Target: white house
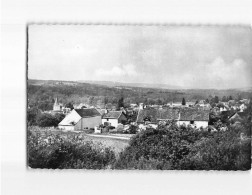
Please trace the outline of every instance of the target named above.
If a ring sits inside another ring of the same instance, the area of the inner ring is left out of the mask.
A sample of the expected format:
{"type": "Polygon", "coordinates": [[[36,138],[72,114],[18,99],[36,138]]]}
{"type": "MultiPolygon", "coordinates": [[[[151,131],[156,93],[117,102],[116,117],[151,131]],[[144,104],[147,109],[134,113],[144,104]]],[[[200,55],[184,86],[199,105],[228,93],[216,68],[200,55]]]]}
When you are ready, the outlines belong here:
{"type": "Polygon", "coordinates": [[[209,120],[209,115],[210,111],[209,110],[205,110],[189,109],[182,109],[180,113],[179,120],[177,122],[178,125],[190,125],[194,127],[199,128],[201,127],[206,128],[208,126],[209,120]]]}
{"type": "Polygon", "coordinates": [[[240,108],[240,112],[242,112],[248,107],[244,104],[242,104],[238,107],[240,108]]]}
{"type": "Polygon", "coordinates": [[[227,109],[224,105],[223,107],[220,107],[220,112],[227,111],[227,109]]]}
{"type": "Polygon", "coordinates": [[[109,111],[109,112],[104,114],[102,118],[102,124],[106,126],[108,125],[110,126],[114,126],[116,128],[120,122],[121,123],[122,123],[127,120],[126,116],[124,115],[122,111],[109,111]]]}
{"type": "Polygon", "coordinates": [[[83,109],[74,109],[60,122],[58,126],[60,129],[72,131],[77,130],[81,130],[89,128],[93,128],[102,124],[101,114],[95,109],[93,108],[87,108],[83,109]]]}

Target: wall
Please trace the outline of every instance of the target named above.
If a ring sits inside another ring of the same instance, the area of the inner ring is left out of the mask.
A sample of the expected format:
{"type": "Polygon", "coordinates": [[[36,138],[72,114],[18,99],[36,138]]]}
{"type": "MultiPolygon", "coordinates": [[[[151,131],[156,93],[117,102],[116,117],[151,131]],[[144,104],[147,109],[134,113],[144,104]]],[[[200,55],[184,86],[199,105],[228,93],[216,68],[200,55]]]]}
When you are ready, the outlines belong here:
{"type": "Polygon", "coordinates": [[[118,119],[107,119],[109,120],[105,119],[102,119],[102,124],[104,125],[105,122],[107,122],[111,123],[111,126],[114,126],[116,128],[118,125],[118,119]]]}
{"type": "Polygon", "coordinates": [[[188,126],[186,125],[190,125],[190,121],[177,121],[177,125],[179,126],[184,125],[188,126]]]}
{"type": "Polygon", "coordinates": [[[74,126],[67,126],[59,125],[58,127],[63,130],[72,131],[74,130],[74,126]]]}
{"type": "Polygon", "coordinates": [[[74,130],[79,130],[83,129],[87,127],[88,128],[94,128],[94,127],[99,125],[102,124],[101,116],[94,116],[96,117],[83,118],[75,125],[74,130]]]}
{"type": "Polygon", "coordinates": [[[196,121],[194,122],[198,129],[199,128],[201,127],[206,128],[208,125],[208,121],[196,121]]]}
{"type": "MultiPolygon", "coordinates": [[[[197,128],[203,127],[204,128],[208,126],[208,121],[194,121],[193,127],[194,126],[196,125],[197,128]]],[[[177,124],[179,126],[184,124],[187,125],[185,126],[190,125],[190,121],[178,121],[177,124]]]]}

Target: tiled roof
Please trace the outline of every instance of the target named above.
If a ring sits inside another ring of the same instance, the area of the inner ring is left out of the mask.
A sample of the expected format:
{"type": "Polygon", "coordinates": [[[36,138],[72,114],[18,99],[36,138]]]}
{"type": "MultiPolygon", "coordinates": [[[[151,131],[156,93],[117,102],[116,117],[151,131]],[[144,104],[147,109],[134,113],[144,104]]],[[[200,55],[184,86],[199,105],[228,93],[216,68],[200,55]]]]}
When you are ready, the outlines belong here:
{"type": "Polygon", "coordinates": [[[94,108],[85,108],[83,109],[75,109],[76,112],[83,118],[85,118],[97,116],[101,116],[101,114],[94,108]]]}
{"type": "Polygon", "coordinates": [[[166,108],[164,109],[160,109],[150,108],[151,107],[142,110],[139,110],[138,116],[137,118],[137,122],[143,122],[147,119],[151,122],[157,122],[159,120],[178,120],[179,116],[179,110],[177,109],[166,108]]]}
{"type": "Polygon", "coordinates": [[[122,111],[109,111],[108,113],[104,114],[103,118],[109,118],[118,119],[122,113],[122,111]]]}
{"type": "Polygon", "coordinates": [[[163,110],[159,110],[160,116],[159,115],[158,119],[171,120],[178,120],[179,116],[179,109],[161,109],[163,110]]]}
{"type": "Polygon", "coordinates": [[[209,115],[210,111],[209,110],[205,110],[189,109],[184,109],[182,110],[181,111],[180,116],[180,120],[183,121],[209,121],[209,115]]]}

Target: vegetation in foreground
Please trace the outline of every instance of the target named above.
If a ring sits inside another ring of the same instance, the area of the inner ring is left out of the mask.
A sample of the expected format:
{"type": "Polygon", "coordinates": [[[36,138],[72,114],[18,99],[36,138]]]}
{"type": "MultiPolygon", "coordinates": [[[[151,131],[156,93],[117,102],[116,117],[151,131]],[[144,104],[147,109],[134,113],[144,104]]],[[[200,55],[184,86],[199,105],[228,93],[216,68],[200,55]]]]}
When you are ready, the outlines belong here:
{"type": "Polygon", "coordinates": [[[183,170],[247,170],[251,169],[251,120],[236,124],[231,125],[228,131],[220,131],[216,132],[200,131],[187,127],[178,127],[174,122],[166,122],[159,125],[158,129],[154,129],[150,128],[139,133],[130,140],[129,146],[124,149],[119,155],[116,155],[113,149],[97,142],[88,141],[77,135],[52,134],[42,135],[28,130],[28,165],[33,168],[86,169],[127,169],[168,170],[172,169],[183,170]]]}
{"type": "Polygon", "coordinates": [[[39,133],[32,131],[28,130],[28,166],[32,168],[41,168],[64,169],[109,169],[115,160],[115,154],[110,147],[104,147],[100,144],[94,144],[94,142],[85,140],[81,137],[77,135],[63,135],[47,133],[43,135],[39,133]]]}
{"type": "Polygon", "coordinates": [[[186,127],[178,127],[173,123],[167,123],[163,125],[160,125],[158,129],[148,129],[145,131],[138,134],[131,140],[130,145],[121,153],[119,158],[114,165],[114,169],[158,169],[162,170],[166,169],[179,170],[249,170],[251,167],[251,141],[250,134],[246,126],[242,124],[232,126],[228,131],[211,132],[205,131],[195,131],[194,129],[186,127]]]}

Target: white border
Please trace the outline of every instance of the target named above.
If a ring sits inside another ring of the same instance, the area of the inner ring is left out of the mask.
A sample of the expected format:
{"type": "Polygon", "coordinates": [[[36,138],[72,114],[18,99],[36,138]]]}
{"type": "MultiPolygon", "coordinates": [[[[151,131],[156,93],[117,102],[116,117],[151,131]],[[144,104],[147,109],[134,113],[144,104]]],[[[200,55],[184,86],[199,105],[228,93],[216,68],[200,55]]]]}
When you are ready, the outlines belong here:
{"type": "Polygon", "coordinates": [[[86,1],[80,0],[35,0],[2,0],[1,39],[1,127],[2,167],[1,180],[3,194],[72,194],[76,193],[87,194],[171,194],[251,194],[251,187],[252,179],[251,172],[190,172],[169,171],[165,172],[159,171],[95,171],[65,170],[61,171],[45,170],[27,170],[25,162],[26,147],[25,142],[26,87],[25,83],[26,65],[26,23],[32,23],[108,23],[125,24],[129,23],[138,24],[166,24],[170,23],[177,24],[181,23],[188,24],[251,24],[252,19],[251,8],[251,0],[209,0],[205,1],[199,0],[164,0],[160,1],[154,0],[132,0],[128,1],[120,0],[90,0],[86,1]]]}

